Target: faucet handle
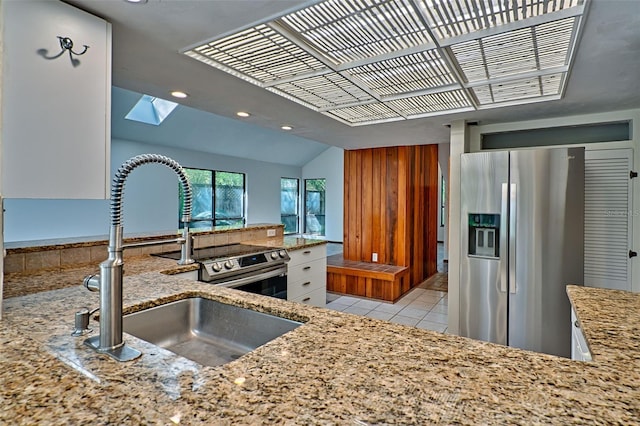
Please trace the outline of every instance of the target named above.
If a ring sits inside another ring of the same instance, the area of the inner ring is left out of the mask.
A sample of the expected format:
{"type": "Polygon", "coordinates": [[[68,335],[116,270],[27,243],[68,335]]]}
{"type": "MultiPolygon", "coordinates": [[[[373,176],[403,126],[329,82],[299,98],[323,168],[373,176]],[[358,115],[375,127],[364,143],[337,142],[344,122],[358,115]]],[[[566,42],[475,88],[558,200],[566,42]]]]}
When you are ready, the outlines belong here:
{"type": "Polygon", "coordinates": [[[96,275],[89,275],[84,278],[83,282],[83,286],[89,290],[94,292],[100,290],[100,275],[98,274],[96,275]]]}

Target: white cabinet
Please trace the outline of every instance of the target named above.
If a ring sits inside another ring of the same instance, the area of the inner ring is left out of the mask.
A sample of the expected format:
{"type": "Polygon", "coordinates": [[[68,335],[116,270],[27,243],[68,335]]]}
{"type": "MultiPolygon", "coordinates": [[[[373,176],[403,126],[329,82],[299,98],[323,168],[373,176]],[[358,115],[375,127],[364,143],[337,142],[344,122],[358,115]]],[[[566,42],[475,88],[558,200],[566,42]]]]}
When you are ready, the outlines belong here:
{"type": "Polygon", "coordinates": [[[592,361],[591,354],[587,344],[586,339],[579,325],[575,311],[572,306],[571,313],[572,341],[572,359],[580,361],[592,361]]]}
{"type": "Polygon", "coordinates": [[[30,1],[2,1],[3,32],[2,37],[2,122],[1,185],[3,198],[108,199],[110,167],[111,55],[111,23],[59,1],[30,1]],[[85,45],[89,46],[84,55],[70,55],[68,51],[63,51],[59,37],[68,38],[73,42],[73,52],[82,53],[85,45]]]}
{"type": "Polygon", "coordinates": [[[287,287],[287,299],[293,301],[320,307],[326,306],[326,244],[323,244],[297,250],[289,251],[289,255],[291,259],[288,264],[287,287]]]}
{"type": "Polygon", "coordinates": [[[188,279],[196,281],[198,281],[198,270],[192,270],[194,271],[182,272],[176,274],[172,274],[171,276],[179,278],[188,279]]]}

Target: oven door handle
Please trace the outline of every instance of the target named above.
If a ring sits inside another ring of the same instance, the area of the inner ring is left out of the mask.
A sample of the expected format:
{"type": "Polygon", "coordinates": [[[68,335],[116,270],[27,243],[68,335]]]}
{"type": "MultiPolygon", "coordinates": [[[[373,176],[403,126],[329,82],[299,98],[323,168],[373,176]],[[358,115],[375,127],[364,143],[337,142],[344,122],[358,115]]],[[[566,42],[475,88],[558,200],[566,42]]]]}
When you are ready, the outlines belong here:
{"type": "Polygon", "coordinates": [[[225,281],[215,284],[223,287],[234,288],[247,284],[278,276],[286,275],[287,268],[278,267],[278,269],[269,271],[254,275],[252,275],[234,280],[225,281]]]}

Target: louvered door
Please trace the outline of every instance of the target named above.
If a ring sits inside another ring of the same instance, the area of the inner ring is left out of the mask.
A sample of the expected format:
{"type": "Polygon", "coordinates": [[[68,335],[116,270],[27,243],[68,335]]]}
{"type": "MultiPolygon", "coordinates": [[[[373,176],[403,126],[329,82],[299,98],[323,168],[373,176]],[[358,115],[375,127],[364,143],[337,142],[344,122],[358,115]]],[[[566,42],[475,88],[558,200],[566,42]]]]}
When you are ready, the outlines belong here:
{"type": "Polygon", "coordinates": [[[631,169],[633,153],[631,149],[617,149],[613,150],[588,150],[585,154],[585,237],[584,278],[585,286],[627,290],[631,290],[631,264],[629,256],[632,234],[632,182],[629,175],[631,169]]]}

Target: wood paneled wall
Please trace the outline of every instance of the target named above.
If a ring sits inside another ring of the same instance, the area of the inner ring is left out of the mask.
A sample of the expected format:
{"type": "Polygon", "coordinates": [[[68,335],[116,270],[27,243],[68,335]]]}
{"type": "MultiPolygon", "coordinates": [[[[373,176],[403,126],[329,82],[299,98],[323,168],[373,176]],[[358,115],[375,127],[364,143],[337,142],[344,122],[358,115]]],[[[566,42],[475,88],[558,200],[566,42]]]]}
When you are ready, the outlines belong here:
{"type": "Polygon", "coordinates": [[[437,205],[437,145],[402,146],[345,151],[344,222],[344,260],[372,262],[372,253],[378,253],[378,263],[410,267],[410,281],[412,288],[436,272],[437,240],[437,216],[439,209],[437,205]]]}

